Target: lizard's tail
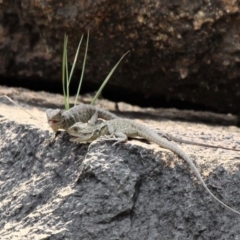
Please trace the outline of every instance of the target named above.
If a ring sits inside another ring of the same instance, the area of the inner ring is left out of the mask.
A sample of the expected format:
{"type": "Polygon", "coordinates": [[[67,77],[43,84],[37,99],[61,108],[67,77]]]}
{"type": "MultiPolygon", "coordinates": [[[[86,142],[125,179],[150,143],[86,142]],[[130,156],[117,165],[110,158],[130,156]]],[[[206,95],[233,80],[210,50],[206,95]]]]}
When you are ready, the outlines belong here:
{"type": "Polygon", "coordinates": [[[240,215],[240,212],[230,207],[221,201],[216,197],[213,194],[209,189],[203,180],[199,172],[196,167],[192,161],[183,151],[178,145],[173,142],[171,142],[161,137],[156,133],[146,127],[141,125],[141,134],[139,131],[139,135],[148,140],[157,144],[162,147],[170,150],[176,153],[177,154],[187,162],[196,175],[198,179],[209,194],[218,202],[223,206],[233,212],[239,215],[240,215]]]}

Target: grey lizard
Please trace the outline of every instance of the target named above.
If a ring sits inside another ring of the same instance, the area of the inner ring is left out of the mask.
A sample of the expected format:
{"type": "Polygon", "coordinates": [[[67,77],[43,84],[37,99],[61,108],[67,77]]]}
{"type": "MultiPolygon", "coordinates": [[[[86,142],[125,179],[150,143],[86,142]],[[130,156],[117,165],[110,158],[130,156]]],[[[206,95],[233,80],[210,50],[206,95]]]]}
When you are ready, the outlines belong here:
{"type": "Polygon", "coordinates": [[[101,108],[86,104],[82,104],[71,108],[69,110],[51,109],[47,109],[46,112],[48,123],[54,132],[56,132],[60,129],[62,129],[66,131],[68,131],[69,127],[73,125],[74,123],[78,122],[82,122],[84,123],[89,122],[89,123],[94,125],[99,117],[106,120],[118,118],[115,114],[112,113],[101,108]]]}
{"type": "MultiPolygon", "coordinates": [[[[76,122],[81,122],[85,123],[88,122],[93,125],[96,123],[98,117],[107,120],[114,119],[118,118],[118,116],[104,109],[87,104],[82,104],[71,108],[69,110],[51,109],[46,110],[47,119],[49,125],[56,134],[59,129],[62,129],[66,131],[76,122]]],[[[239,151],[238,149],[229,148],[221,146],[217,146],[206,144],[180,139],[173,136],[160,131],[161,130],[157,130],[157,133],[163,137],[167,138],[169,140],[177,141],[177,142],[194,145],[212,148],[220,148],[228,150],[239,151]]]]}
{"type": "Polygon", "coordinates": [[[161,136],[169,140],[169,141],[173,141],[181,143],[193,145],[205,147],[210,148],[215,148],[215,149],[219,148],[227,150],[236,151],[240,151],[240,149],[232,148],[230,148],[218,145],[219,146],[207,144],[191,141],[186,140],[175,137],[170,134],[161,132],[160,130],[156,130],[157,133],[161,136]]]}
{"type": "Polygon", "coordinates": [[[160,136],[156,132],[144,125],[132,120],[119,118],[117,119],[109,120],[102,123],[96,125],[92,125],[84,124],[80,122],[75,124],[68,129],[69,134],[76,138],[69,139],[74,142],[85,142],[92,141],[100,137],[105,136],[109,140],[113,140],[117,141],[113,145],[119,143],[128,141],[128,137],[141,137],[157,144],[162,147],[170,150],[177,154],[187,162],[190,166],[193,171],[196,175],[198,179],[209,194],[218,202],[225,207],[231,211],[240,215],[240,212],[228,206],[217,198],[213,194],[209,189],[203,180],[199,172],[196,167],[192,161],[176,143],[168,141],[160,136]]]}

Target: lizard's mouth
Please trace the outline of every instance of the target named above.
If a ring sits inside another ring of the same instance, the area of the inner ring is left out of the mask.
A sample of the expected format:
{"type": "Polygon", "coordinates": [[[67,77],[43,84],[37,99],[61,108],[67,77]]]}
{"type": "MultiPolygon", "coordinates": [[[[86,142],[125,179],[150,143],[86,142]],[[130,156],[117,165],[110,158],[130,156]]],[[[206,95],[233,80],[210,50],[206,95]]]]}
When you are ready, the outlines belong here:
{"type": "Polygon", "coordinates": [[[78,138],[77,134],[73,133],[68,131],[68,132],[72,137],[77,138],[78,138]]]}
{"type": "Polygon", "coordinates": [[[59,122],[60,121],[54,120],[48,120],[48,124],[51,126],[57,125],[59,122]]]}

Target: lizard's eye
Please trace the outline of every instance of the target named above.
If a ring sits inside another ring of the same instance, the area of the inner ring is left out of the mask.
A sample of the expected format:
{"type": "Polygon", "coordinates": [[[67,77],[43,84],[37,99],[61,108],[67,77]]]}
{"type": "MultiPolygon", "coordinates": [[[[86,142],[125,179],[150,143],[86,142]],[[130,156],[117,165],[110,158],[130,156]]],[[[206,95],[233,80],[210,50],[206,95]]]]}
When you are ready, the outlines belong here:
{"type": "Polygon", "coordinates": [[[76,127],[74,127],[73,130],[74,132],[78,132],[78,128],[76,127]]]}

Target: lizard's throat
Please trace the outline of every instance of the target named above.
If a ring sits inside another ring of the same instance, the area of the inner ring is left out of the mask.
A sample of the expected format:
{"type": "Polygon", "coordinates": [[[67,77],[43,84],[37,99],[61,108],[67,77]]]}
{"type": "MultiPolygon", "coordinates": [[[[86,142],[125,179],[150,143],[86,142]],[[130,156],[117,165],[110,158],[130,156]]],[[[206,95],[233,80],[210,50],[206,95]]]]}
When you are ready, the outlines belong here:
{"type": "Polygon", "coordinates": [[[52,120],[48,120],[48,124],[51,126],[56,125],[60,122],[58,121],[52,120]]]}
{"type": "Polygon", "coordinates": [[[49,118],[48,123],[50,127],[51,127],[54,132],[58,131],[59,129],[63,128],[62,125],[63,125],[61,121],[55,120],[50,120],[49,118]]]}

